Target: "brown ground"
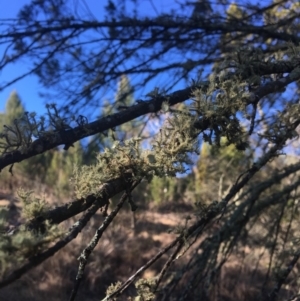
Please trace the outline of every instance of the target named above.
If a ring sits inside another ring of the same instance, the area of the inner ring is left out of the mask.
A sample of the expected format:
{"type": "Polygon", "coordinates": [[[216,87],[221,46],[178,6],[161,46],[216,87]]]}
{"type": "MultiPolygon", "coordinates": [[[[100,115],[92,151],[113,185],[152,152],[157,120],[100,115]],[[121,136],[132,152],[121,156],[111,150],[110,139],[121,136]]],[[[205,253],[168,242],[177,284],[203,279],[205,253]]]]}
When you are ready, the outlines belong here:
{"type": "MultiPolygon", "coordinates": [[[[193,214],[193,207],[185,203],[148,208],[139,208],[136,214],[136,221],[135,232],[132,228],[132,213],[128,210],[123,211],[104,234],[90,259],[85,272],[86,277],[81,286],[76,300],[97,301],[104,297],[106,288],[112,283],[119,281],[124,281],[133,274],[154,255],[168,244],[177,236],[167,231],[185,223],[185,217],[193,214]]],[[[67,300],[72,289],[78,266],[77,258],[84,247],[92,237],[96,229],[104,219],[99,212],[90,222],[81,234],[64,249],[19,280],[0,291],[0,301],[10,301],[67,300]]],[[[255,297],[259,292],[259,286],[263,281],[263,276],[258,270],[255,274],[253,265],[240,265],[239,257],[233,257],[224,267],[221,278],[222,286],[222,301],[241,300],[259,300],[255,297]]],[[[6,194],[0,194],[0,205],[8,206],[12,215],[12,220],[15,224],[19,217],[18,213],[19,203],[14,196],[6,194]]],[[[152,277],[158,274],[167,258],[165,256],[143,274],[144,278],[152,277]]],[[[258,247],[255,251],[246,245],[242,253],[254,263],[256,258],[263,252],[258,247]]],[[[134,288],[128,288],[128,294],[134,294],[134,288]]],[[[182,262],[188,258],[188,253],[186,258],[181,258],[182,262]]],[[[215,225],[217,231],[218,226],[215,225]]]]}

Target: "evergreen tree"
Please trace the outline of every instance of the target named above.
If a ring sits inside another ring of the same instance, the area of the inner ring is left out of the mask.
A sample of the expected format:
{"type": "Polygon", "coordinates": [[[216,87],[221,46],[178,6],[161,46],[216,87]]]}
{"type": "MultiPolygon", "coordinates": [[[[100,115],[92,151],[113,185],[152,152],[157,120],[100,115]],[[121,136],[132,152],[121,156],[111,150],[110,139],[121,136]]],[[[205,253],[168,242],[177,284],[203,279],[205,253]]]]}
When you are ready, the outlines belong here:
{"type": "Polygon", "coordinates": [[[209,145],[206,141],[202,145],[200,155],[195,167],[193,168],[194,176],[194,183],[193,188],[195,195],[195,201],[200,202],[209,203],[211,199],[217,200],[221,200],[228,191],[228,190],[233,184],[238,175],[250,165],[252,160],[250,155],[248,155],[244,152],[237,150],[234,145],[226,146],[226,139],[222,139],[221,147],[217,147],[214,145],[209,145]]]}
{"type": "Polygon", "coordinates": [[[84,150],[79,140],[71,147],[66,151],[61,149],[57,149],[52,152],[52,156],[47,173],[45,175],[45,183],[54,189],[55,193],[60,196],[69,196],[72,186],[70,181],[75,165],[81,166],[83,160],[84,154],[84,150]]]}
{"type": "Polygon", "coordinates": [[[13,125],[15,119],[21,118],[23,115],[25,110],[24,109],[23,105],[19,96],[17,92],[15,90],[10,93],[10,94],[8,99],[7,99],[4,112],[0,114],[0,128],[2,132],[4,130],[3,126],[5,125],[9,126],[13,125]]]}
{"type": "Polygon", "coordinates": [[[15,119],[21,118],[23,115],[25,111],[24,107],[20,98],[17,92],[17,91],[14,90],[10,95],[6,103],[5,110],[5,119],[4,121],[6,125],[12,125],[15,119]]]}
{"type": "MultiPolygon", "coordinates": [[[[52,157],[51,152],[47,152],[49,153],[44,153],[17,164],[13,168],[14,178],[9,175],[7,170],[1,174],[3,181],[8,181],[11,188],[15,185],[12,184],[20,182],[24,185],[32,186],[29,180],[34,180],[38,179],[38,181],[43,182],[46,176],[48,171],[48,167],[52,157]]],[[[19,122],[24,118],[25,110],[20,97],[17,91],[12,91],[7,101],[5,107],[5,112],[0,115],[0,123],[4,131],[4,126],[12,127],[15,130],[16,119],[21,126],[23,122],[19,122]]],[[[5,143],[5,139],[2,139],[2,142],[5,143]]],[[[28,138],[33,139],[33,136],[28,138]]],[[[22,130],[20,126],[20,130],[22,130]]]]}
{"type": "MultiPolygon", "coordinates": [[[[119,110],[123,110],[131,106],[135,103],[134,95],[134,91],[127,76],[123,74],[120,78],[118,83],[117,90],[115,97],[115,104],[116,106],[114,112],[119,110]]],[[[142,134],[142,126],[143,124],[141,118],[138,118],[130,122],[123,124],[116,128],[116,140],[125,140],[142,134]]]]}
{"type": "MultiPolygon", "coordinates": [[[[85,151],[85,158],[84,162],[87,164],[92,163],[96,153],[100,151],[103,151],[105,147],[111,147],[114,141],[123,141],[132,137],[138,136],[142,134],[144,129],[144,125],[143,118],[138,118],[136,119],[121,125],[113,129],[108,131],[104,134],[98,134],[91,138],[85,151]]],[[[135,103],[133,87],[130,84],[129,78],[125,75],[121,75],[117,85],[117,89],[112,107],[108,100],[104,102],[104,104],[100,112],[100,116],[106,116],[124,110],[135,103]]]]}

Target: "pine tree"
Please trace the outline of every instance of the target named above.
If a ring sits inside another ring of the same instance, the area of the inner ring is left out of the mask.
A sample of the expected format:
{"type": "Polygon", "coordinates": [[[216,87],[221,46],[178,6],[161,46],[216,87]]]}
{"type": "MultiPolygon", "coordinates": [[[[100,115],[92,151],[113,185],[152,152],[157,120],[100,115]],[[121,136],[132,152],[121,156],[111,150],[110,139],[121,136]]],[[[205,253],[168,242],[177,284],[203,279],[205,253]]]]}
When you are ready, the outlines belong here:
{"type": "Polygon", "coordinates": [[[67,151],[60,149],[53,150],[52,154],[52,158],[49,163],[49,167],[44,181],[49,187],[53,187],[56,194],[61,196],[65,196],[69,195],[71,190],[70,179],[73,173],[74,167],[76,165],[80,166],[83,162],[84,156],[84,150],[82,146],[80,141],[79,141],[75,143],[74,142],[74,146],[70,147],[67,151]]]}
{"type": "Polygon", "coordinates": [[[6,103],[5,110],[5,122],[7,125],[11,125],[14,121],[16,119],[22,117],[23,113],[24,115],[25,110],[21,100],[17,92],[17,91],[14,90],[10,95],[6,103]]]}
{"type": "Polygon", "coordinates": [[[226,139],[222,139],[221,148],[214,145],[210,145],[206,141],[202,145],[200,155],[195,167],[193,168],[194,176],[194,185],[193,189],[195,194],[195,201],[199,201],[205,203],[209,202],[213,199],[217,200],[221,200],[233,183],[236,178],[251,162],[251,157],[253,156],[248,155],[244,152],[237,150],[234,145],[226,146],[226,139]]]}
{"type": "MultiPolygon", "coordinates": [[[[117,91],[115,97],[115,111],[119,110],[123,110],[130,106],[134,104],[135,101],[133,93],[134,91],[132,86],[131,86],[129,78],[123,74],[120,78],[118,84],[117,91]]],[[[141,130],[141,119],[137,119],[130,122],[123,124],[116,128],[116,140],[125,140],[137,136],[141,130]]]]}
{"type": "MultiPolygon", "coordinates": [[[[111,147],[114,141],[123,141],[135,136],[142,134],[143,126],[142,118],[138,118],[136,119],[121,125],[111,130],[104,134],[98,134],[91,138],[85,151],[84,159],[84,163],[89,164],[94,162],[95,154],[100,151],[103,151],[105,147],[111,147]]],[[[100,116],[106,116],[120,111],[125,109],[130,106],[134,104],[135,100],[134,98],[133,87],[131,86],[129,78],[125,75],[122,75],[119,80],[117,85],[117,89],[114,100],[113,105],[107,100],[102,107],[100,112],[100,116]]]]}

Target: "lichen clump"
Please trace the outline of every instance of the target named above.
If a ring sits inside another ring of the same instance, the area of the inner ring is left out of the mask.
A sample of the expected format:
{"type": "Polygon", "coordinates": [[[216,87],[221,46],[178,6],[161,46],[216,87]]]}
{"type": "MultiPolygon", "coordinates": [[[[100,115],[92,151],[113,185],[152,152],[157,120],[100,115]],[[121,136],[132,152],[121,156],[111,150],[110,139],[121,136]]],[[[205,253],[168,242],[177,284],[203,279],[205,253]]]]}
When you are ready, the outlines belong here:
{"type": "Polygon", "coordinates": [[[164,126],[154,138],[152,143],[150,149],[143,149],[141,146],[141,138],[133,138],[124,142],[116,141],[112,148],[105,150],[97,155],[97,161],[96,165],[77,167],[74,168],[74,174],[71,180],[74,185],[77,198],[84,198],[91,194],[97,194],[101,185],[119,177],[130,171],[135,178],[139,179],[144,178],[150,181],[154,175],[159,177],[170,176],[174,176],[178,173],[182,173],[186,172],[186,164],[191,164],[190,160],[189,153],[198,151],[197,146],[197,134],[194,125],[195,117],[187,112],[189,111],[175,113],[171,118],[168,118],[164,126]]]}

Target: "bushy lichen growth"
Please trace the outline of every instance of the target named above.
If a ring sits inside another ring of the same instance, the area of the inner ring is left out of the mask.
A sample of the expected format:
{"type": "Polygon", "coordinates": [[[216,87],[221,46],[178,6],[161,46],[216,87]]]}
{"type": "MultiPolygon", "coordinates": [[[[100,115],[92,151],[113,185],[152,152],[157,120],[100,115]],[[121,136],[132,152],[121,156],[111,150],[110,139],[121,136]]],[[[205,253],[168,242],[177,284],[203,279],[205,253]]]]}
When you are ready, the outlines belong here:
{"type": "MultiPolygon", "coordinates": [[[[283,56],[274,61],[273,57],[262,52],[261,50],[248,47],[243,47],[230,55],[220,64],[215,64],[214,70],[209,77],[209,83],[200,88],[195,88],[193,95],[193,102],[190,109],[197,114],[198,118],[196,126],[203,129],[203,137],[206,142],[220,146],[221,137],[226,137],[228,145],[233,144],[239,150],[245,150],[248,146],[248,136],[252,133],[254,126],[256,107],[258,100],[257,92],[260,88],[264,88],[268,82],[280,80],[284,80],[284,76],[279,71],[287,66],[296,66],[299,59],[299,48],[290,43],[288,52],[283,56]],[[248,132],[245,127],[247,123],[250,125],[248,132]],[[274,75],[270,72],[274,70],[274,75]]],[[[298,70],[296,69],[288,76],[298,78],[298,70]]],[[[274,92],[283,92],[285,88],[281,87],[274,90],[274,92]]]]}
{"type": "Polygon", "coordinates": [[[277,143],[285,136],[290,139],[293,139],[299,137],[297,130],[290,131],[290,129],[294,127],[293,123],[297,122],[298,119],[300,114],[300,106],[297,102],[297,104],[291,104],[286,106],[286,110],[283,112],[278,112],[278,116],[277,120],[274,121],[276,122],[271,123],[264,133],[260,134],[259,135],[272,143],[277,143]]]}
{"type": "Polygon", "coordinates": [[[178,173],[184,173],[186,170],[186,164],[190,164],[189,152],[197,152],[197,145],[196,141],[197,135],[197,131],[193,125],[195,120],[194,116],[187,112],[179,113],[168,119],[163,127],[155,138],[150,149],[144,149],[141,147],[140,138],[135,138],[122,142],[116,141],[111,149],[106,149],[97,156],[97,163],[91,166],[75,167],[74,171],[74,175],[71,181],[74,183],[76,196],[79,198],[85,197],[90,194],[97,194],[101,185],[108,181],[120,177],[129,171],[137,179],[145,178],[150,181],[154,175],[159,177],[170,176],[174,176],[178,173]]]}
{"type": "Polygon", "coordinates": [[[38,132],[40,131],[43,126],[43,117],[41,120],[37,121],[35,113],[30,113],[26,112],[19,118],[14,119],[12,123],[7,125],[4,125],[4,129],[0,135],[1,140],[0,141],[0,148],[2,149],[2,153],[6,153],[12,151],[17,150],[17,149],[24,153],[28,149],[34,138],[38,136],[38,132]]]}
{"type": "MultiPolygon", "coordinates": [[[[114,284],[112,284],[107,288],[106,292],[106,296],[109,296],[116,292],[121,286],[123,284],[119,281],[114,284]]],[[[118,299],[115,297],[111,298],[109,300],[115,301],[118,299]]]]}
{"type": "MultiPolygon", "coordinates": [[[[0,208],[0,275],[3,275],[7,271],[15,267],[28,258],[31,257],[44,250],[50,243],[64,235],[63,231],[59,229],[57,225],[52,225],[47,219],[43,224],[43,231],[33,231],[26,228],[25,224],[18,227],[13,227],[9,226],[9,218],[7,210],[4,208],[0,208]],[[12,255],[14,256],[14,260],[10,260],[12,255]]],[[[21,214],[26,220],[29,220],[44,214],[48,208],[45,200],[34,196],[32,191],[27,191],[19,189],[18,194],[23,203],[21,214]]]]}
{"type": "MultiPolygon", "coordinates": [[[[5,272],[10,270],[18,265],[28,258],[33,256],[45,249],[48,245],[56,239],[62,236],[63,232],[56,227],[58,226],[52,225],[47,221],[45,223],[45,229],[44,233],[39,233],[27,230],[24,226],[19,227],[15,233],[8,233],[5,231],[1,231],[0,236],[0,275],[2,276],[5,272]],[[14,257],[14,260],[11,260],[12,256],[14,257]]],[[[6,229],[7,223],[7,216],[1,208],[0,215],[0,229],[6,229]]]]}
{"type": "Polygon", "coordinates": [[[246,109],[247,101],[253,96],[249,91],[249,83],[246,81],[242,81],[235,77],[228,77],[228,72],[222,71],[218,76],[216,73],[212,73],[210,77],[210,84],[204,89],[195,89],[193,93],[193,99],[194,101],[191,106],[191,110],[197,114],[199,127],[205,129],[203,135],[204,141],[220,146],[221,137],[226,137],[228,144],[234,144],[237,149],[244,150],[247,146],[247,134],[242,126],[241,126],[238,114],[242,113],[248,120],[249,117],[246,109]]]}
{"type": "Polygon", "coordinates": [[[63,117],[57,109],[55,104],[49,104],[45,106],[47,110],[46,116],[37,117],[36,113],[24,112],[21,117],[15,119],[9,124],[4,125],[4,129],[0,134],[0,147],[2,154],[17,150],[19,150],[23,153],[26,153],[35,139],[42,138],[50,140],[55,140],[55,132],[72,128],[70,124],[74,123],[75,125],[82,126],[87,123],[86,118],[80,115],[77,119],[73,117],[69,119],[63,117]]]}
{"type": "Polygon", "coordinates": [[[135,288],[136,286],[138,296],[134,298],[134,301],[151,301],[155,300],[154,288],[156,287],[156,279],[139,279],[135,284],[135,288]]]}
{"type": "Polygon", "coordinates": [[[39,198],[34,195],[33,196],[33,191],[26,191],[22,189],[18,189],[17,193],[23,204],[22,211],[22,216],[27,220],[29,220],[39,216],[43,216],[43,214],[47,211],[48,207],[46,202],[45,199],[43,199],[39,198]]]}

